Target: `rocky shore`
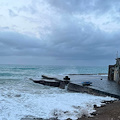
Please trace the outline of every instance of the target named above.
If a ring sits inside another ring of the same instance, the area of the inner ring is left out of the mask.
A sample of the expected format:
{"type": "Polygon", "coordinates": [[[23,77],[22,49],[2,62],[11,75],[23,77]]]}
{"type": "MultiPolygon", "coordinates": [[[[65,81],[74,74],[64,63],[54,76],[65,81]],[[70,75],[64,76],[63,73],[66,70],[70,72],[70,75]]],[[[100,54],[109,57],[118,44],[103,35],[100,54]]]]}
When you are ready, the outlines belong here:
{"type": "Polygon", "coordinates": [[[96,108],[96,111],[95,116],[87,118],[88,117],[84,117],[77,119],[80,120],[120,120],[120,101],[114,101],[116,102],[106,104],[105,106],[98,108],[96,108]]]}

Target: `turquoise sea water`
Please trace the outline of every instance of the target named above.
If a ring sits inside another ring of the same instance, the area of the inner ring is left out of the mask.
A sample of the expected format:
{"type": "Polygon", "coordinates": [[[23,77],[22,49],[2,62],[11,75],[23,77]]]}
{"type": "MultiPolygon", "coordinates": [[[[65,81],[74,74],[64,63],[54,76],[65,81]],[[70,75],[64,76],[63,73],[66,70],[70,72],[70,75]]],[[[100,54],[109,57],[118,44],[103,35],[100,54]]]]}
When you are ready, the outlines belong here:
{"type": "Polygon", "coordinates": [[[58,75],[75,74],[93,74],[104,73],[108,73],[108,67],[106,66],[50,66],[34,65],[0,65],[0,80],[1,78],[6,79],[24,79],[26,77],[38,77],[42,75],[42,74],[49,75],[58,75]]]}

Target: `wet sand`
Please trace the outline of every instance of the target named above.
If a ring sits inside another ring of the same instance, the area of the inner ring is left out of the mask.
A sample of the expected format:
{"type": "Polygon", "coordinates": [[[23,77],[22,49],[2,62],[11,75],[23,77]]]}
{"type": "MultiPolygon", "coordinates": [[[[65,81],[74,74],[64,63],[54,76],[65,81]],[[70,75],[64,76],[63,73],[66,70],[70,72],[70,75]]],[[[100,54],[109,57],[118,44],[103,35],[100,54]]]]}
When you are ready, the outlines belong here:
{"type": "Polygon", "coordinates": [[[107,104],[103,107],[97,108],[96,107],[96,112],[97,114],[93,117],[85,118],[87,117],[78,119],[79,120],[120,120],[120,101],[115,101],[115,102],[107,104]]]}

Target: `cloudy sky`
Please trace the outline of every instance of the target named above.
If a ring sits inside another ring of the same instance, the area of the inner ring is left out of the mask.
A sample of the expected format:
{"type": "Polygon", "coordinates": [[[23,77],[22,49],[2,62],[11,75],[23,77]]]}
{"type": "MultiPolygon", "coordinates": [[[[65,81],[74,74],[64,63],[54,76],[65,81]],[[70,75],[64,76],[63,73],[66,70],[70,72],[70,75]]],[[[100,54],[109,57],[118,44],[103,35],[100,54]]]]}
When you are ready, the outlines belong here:
{"type": "Polygon", "coordinates": [[[0,64],[26,64],[61,65],[105,65],[114,64],[117,51],[120,55],[120,0],[0,0],[0,64]]]}

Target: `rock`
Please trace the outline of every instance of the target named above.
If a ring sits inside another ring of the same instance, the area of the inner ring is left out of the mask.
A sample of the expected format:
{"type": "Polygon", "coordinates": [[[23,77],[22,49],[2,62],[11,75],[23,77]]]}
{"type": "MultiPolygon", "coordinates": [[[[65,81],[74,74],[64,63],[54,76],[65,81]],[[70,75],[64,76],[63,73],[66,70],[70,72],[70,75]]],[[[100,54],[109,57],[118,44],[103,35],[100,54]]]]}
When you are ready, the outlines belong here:
{"type": "Polygon", "coordinates": [[[93,113],[90,114],[94,116],[97,115],[97,112],[93,112],[93,113]]]}
{"type": "Polygon", "coordinates": [[[93,105],[94,108],[98,108],[98,106],[97,105],[93,105]]]}
{"type": "Polygon", "coordinates": [[[81,118],[83,118],[87,117],[87,115],[83,114],[81,118]]]}
{"type": "Polygon", "coordinates": [[[67,118],[66,120],[73,120],[71,118],[67,118]]]}
{"type": "Polygon", "coordinates": [[[110,104],[108,103],[113,103],[115,101],[110,100],[112,101],[104,101],[101,103],[110,104]]]}
{"type": "Polygon", "coordinates": [[[59,88],[64,89],[65,89],[65,85],[66,85],[64,81],[61,81],[60,84],[59,88]]]}
{"type": "Polygon", "coordinates": [[[66,78],[63,78],[66,85],[70,82],[70,78],[67,76],[64,77],[66,78]]]}
{"type": "Polygon", "coordinates": [[[21,97],[21,94],[17,94],[17,95],[14,96],[16,97],[21,97]]]}
{"type": "Polygon", "coordinates": [[[106,105],[106,104],[102,104],[101,107],[107,106],[106,105]]]}
{"type": "Polygon", "coordinates": [[[39,118],[21,118],[21,120],[59,120],[56,118],[51,118],[47,119],[39,118]]]}
{"type": "Polygon", "coordinates": [[[64,76],[66,77],[62,79],[66,80],[70,80],[71,79],[67,76],[64,76]]]}
{"type": "Polygon", "coordinates": [[[20,120],[44,120],[46,119],[40,118],[23,118],[20,120]]]}
{"type": "Polygon", "coordinates": [[[71,81],[66,80],[64,81],[66,85],[71,81]]]}

